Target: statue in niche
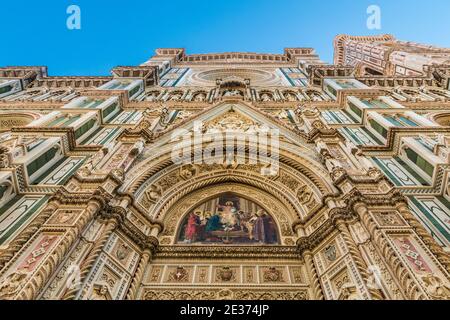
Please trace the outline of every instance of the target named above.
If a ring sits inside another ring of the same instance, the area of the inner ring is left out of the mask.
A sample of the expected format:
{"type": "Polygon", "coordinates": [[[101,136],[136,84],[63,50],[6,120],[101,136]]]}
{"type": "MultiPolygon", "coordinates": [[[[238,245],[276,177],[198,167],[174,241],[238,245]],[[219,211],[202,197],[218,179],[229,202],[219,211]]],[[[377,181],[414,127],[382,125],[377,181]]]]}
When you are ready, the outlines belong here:
{"type": "Polygon", "coordinates": [[[436,138],[437,144],[443,146],[450,146],[450,142],[449,144],[450,139],[448,138],[443,134],[438,134],[436,138]]]}
{"type": "Polygon", "coordinates": [[[89,300],[112,300],[112,297],[109,291],[107,284],[102,283],[104,284],[95,284],[92,290],[91,296],[90,296],[89,300]]]}
{"type": "Polygon", "coordinates": [[[203,93],[199,93],[195,95],[194,100],[196,102],[204,102],[206,99],[206,95],[203,93]]]}
{"type": "Polygon", "coordinates": [[[172,95],[171,94],[170,101],[177,101],[181,100],[182,96],[181,94],[177,93],[172,95]]]}
{"type": "Polygon", "coordinates": [[[261,101],[265,102],[269,102],[273,100],[272,99],[271,96],[267,93],[263,93],[261,96],[261,101]]]}
{"type": "Polygon", "coordinates": [[[285,109],[281,110],[281,111],[277,113],[276,118],[280,120],[283,120],[288,119],[289,116],[288,115],[287,111],[285,109]]]}
{"type": "Polygon", "coordinates": [[[323,99],[320,94],[314,91],[311,91],[307,93],[307,94],[311,100],[315,102],[322,101],[323,101],[323,99]]]}
{"type": "Polygon", "coordinates": [[[292,93],[289,92],[285,94],[285,96],[286,100],[290,102],[294,102],[298,100],[296,96],[292,93]]]}
{"type": "Polygon", "coordinates": [[[348,283],[343,285],[339,294],[338,300],[361,300],[357,291],[356,286],[350,283],[348,283]]]}
{"type": "Polygon", "coordinates": [[[239,90],[235,89],[233,90],[229,90],[225,91],[224,96],[225,97],[242,97],[242,92],[239,90]]]}
{"type": "Polygon", "coordinates": [[[170,113],[168,108],[167,107],[163,107],[160,112],[159,118],[159,125],[165,128],[169,123],[170,121],[170,113]]]}
{"type": "Polygon", "coordinates": [[[362,244],[366,242],[370,239],[370,235],[368,233],[359,221],[353,225],[353,229],[357,239],[354,240],[359,244],[362,244]]]}
{"type": "Polygon", "coordinates": [[[146,96],[145,100],[148,101],[152,102],[156,100],[158,95],[156,92],[151,92],[150,94],[146,96]]]}

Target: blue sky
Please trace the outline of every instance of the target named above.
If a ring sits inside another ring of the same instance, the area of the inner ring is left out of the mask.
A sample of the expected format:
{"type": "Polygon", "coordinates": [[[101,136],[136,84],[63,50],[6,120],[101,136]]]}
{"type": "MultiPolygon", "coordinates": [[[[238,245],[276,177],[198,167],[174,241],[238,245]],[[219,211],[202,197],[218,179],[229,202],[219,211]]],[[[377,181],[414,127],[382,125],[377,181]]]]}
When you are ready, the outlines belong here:
{"type": "Polygon", "coordinates": [[[1,32],[0,66],[17,65],[48,65],[50,75],[108,75],[111,68],[120,65],[137,65],[145,61],[160,47],[185,47],[188,53],[200,53],[234,51],[281,53],[285,47],[314,47],[324,61],[332,62],[333,52],[332,41],[335,35],[342,33],[357,35],[391,33],[400,39],[450,47],[450,0],[315,0],[158,0],[129,0],[125,1],[107,0],[96,0],[20,1],[3,1],[0,23],[1,32]],[[81,8],[81,30],[69,30],[66,26],[66,8],[73,3],[81,8]],[[368,30],[366,25],[368,5],[381,6],[382,30],[368,30]]]}

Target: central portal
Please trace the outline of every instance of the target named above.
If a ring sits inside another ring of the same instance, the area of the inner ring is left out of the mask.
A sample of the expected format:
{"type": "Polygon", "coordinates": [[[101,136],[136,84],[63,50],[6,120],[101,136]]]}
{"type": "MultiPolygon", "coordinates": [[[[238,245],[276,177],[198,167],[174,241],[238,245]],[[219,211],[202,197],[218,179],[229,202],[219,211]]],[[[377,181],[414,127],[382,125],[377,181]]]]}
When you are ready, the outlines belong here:
{"type": "MultiPolygon", "coordinates": [[[[270,203],[270,199],[258,196],[249,189],[245,192],[237,192],[240,188],[227,186],[230,191],[214,193],[207,197],[200,198],[189,206],[183,206],[184,202],[196,196],[189,195],[175,206],[174,213],[179,216],[177,226],[173,231],[174,236],[172,244],[164,244],[160,245],[145,273],[140,292],[141,299],[158,300],[216,300],[225,299],[248,300],[309,300],[310,276],[294,244],[282,244],[282,235],[290,235],[286,227],[280,228],[281,223],[279,217],[285,215],[282,205],[277,207],[270,203]]],[[[225,188],[226,185],[210,188],[225,188]]],[[[165,234],[170,234],[170,227],[165,234]]]]}

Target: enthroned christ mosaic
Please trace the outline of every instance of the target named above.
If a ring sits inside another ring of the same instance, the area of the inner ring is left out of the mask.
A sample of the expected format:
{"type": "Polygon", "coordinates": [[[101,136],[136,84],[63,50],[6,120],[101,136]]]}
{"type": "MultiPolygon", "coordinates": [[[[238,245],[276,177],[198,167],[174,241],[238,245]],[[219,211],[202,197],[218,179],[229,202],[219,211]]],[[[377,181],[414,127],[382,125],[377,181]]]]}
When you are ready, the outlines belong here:
{"type": "Polygon", "coordinates": [[[251,201],[231,193],[227,193],[205,202],[187,214],[182,223],[179,233],[178,242],[189,244],[195,243],[202,244],[279,244],[276,225],[274,220],[263,208],[251,201]]]}

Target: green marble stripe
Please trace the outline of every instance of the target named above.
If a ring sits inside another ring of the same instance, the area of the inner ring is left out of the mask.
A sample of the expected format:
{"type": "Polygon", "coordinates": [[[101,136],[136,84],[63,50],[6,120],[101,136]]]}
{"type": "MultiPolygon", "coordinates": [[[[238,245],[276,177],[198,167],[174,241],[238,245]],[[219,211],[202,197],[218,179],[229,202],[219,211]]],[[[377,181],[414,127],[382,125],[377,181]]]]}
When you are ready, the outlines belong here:
{"type": "Polygon", "coordinates": [[[414,197],[409,197],[413,203],[427,218],[440,233],[449,241],[450,241],[450,235],[447,230],[443,227],[444,222],[440,220],[437,216],[433,215],[424,205],[414,197]]]}
{"type": "Polygon", "coordinates": [[[173,84],[172,87],[176,87],[177,85],[190,69],[188,68],[186,68],[183,73],[179,76],[173,84]]]}
{"type": "Polygon", "coordinates": [[[32,184],[33,185],[37,185],[41,182],[48,176],[59,166],[65,161],[69,158],[67,157],[63,157],[58,161],[50,168],[36,179],[34,181],[32,184]]]}
{"type": "MultiPolygon", "coordinates": [[[[430,228],[428,224],[429,222],[423,219],[423,217],[417,214],[413,215],[416,217],[431,235],[441,246],[445,246],[446,244],[440,239],[441,235],[438,234],[434,232],[432,228],[430,228]]],[[[414,214],[416,209],[410,205],[410,208],[414,214]]]]}
{"type": "Polygon", "coordinates": [[[395,175],[393,175],[389,169],[385,166],[383,162],[378,159],[374,157],[372,157],[372,159],[377,165],[388,177],[396,186],[403,186],[403,185],[400,180],[397,179],[395,175]]]}
{"type": "MultiPolygon", "coordinates": [[[[6,232],[3,233],[0,237],[0,245],[5,243],[32,215],[45,204],[49,197],[48,196],[44,196],[43,198],[39,200],[28,210],[8,228],[6,232]]],[[[25,200],[25,197],[22,198],[25,200]]]]}
{"type": "Polygon", "coordinates": [[[291,85],[291,86],[295,87],[296,86],[295,84],[285,71],[284,68],[279,68],[281,72],[282,72],[285,77],[289,82],[291,85]]]}
{"type": "Polygon", "coordinates": [[[94,139],[97,134],[103,129],[102,127],[98,127],[96,130],[85,139],[81,142],[81,145],[84,145],[88,144],[89,141],[94,139]]]}

